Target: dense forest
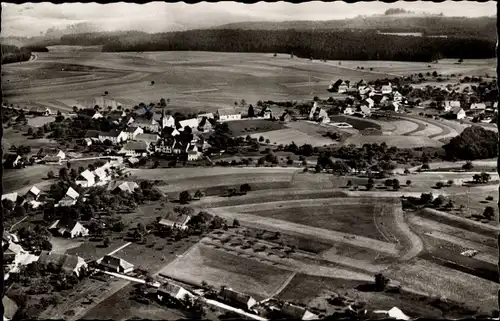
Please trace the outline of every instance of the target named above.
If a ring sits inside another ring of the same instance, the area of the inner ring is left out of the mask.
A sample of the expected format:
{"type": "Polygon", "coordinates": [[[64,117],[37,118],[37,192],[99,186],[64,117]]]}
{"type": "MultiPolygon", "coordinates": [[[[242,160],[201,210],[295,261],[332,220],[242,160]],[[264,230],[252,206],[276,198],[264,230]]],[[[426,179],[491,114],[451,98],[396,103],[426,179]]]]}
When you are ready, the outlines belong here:
{"type": "Polygon", "coordinates": [[[497,33],[496,30],[496,17],[480,17],[476,18],[456,17],[447,17],[436,15],[412,16],[396,14],[392,13],[381,16],[362,16],[350,19],[322,21],[295,21],[273,22],[246,22],[227,24],[213,28],[213,29],[266,30],[285,30],[292,29],[304,31],[323,30],[333,31],[352,30],[374,31],[378,30],[382,32],[421,32],[426,35],[445,35],[449,37],[467,37],[487,39],[496,42],[497,33]]]}
{"type": "Polygon", "coordinates": [[[292,53],[296,56],[306,58],[340,60],[384,60],[407,61],[431,61],[441,58],[461,58],[465,59],[486,58],[491,58],[495,56],[495,42],[489,40],[464,37],[438,38],[394,36],[378,34],[374,31],[307,31],[285,30],[196,30],[124,37],[84,37],[83,35],[65,36],[66,44],[94,45],[103,44],[103,51],[113,52],[118,51],[191,51],[292,53]]]}
{"type": "Polygon", "coordinates": [[[1,61],[1,65],[5,64],[18,62],[27,61],[31,58],[31,52],[32,51],[27,48],[20,48],[16,46],[11,45],[7,45],[1,44],[1,54],[2,52],[1,61]]]}

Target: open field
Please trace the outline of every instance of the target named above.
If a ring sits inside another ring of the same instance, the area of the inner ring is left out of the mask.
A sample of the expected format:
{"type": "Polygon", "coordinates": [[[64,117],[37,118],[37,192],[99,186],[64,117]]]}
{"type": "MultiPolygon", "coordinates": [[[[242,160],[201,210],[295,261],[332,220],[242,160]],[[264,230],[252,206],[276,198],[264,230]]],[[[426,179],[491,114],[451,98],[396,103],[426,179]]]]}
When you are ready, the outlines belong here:
{"type": "Polygon", "coordinates": [[[257,133],[261,133],[281,129],[285,127],[282,123],[263,119],[254,119],[250,120],[233,121],[227,122],[229,128],[233,136],[245,136],[249,134],[257,133]]]}
{"type": "Polygon", "coordinates": [[[56,176],[59,170],[60,166],[56,165],[34,165],[21,169],[6,170],[3,174],[2,181],[4,190],[4,193],[14,192],[12,191],[26,192],[34,185],[40,186],[51,184],[52,181],[47,179],[47,173],[52,170],[56,176]]]}
{"type": "Polygon", "coordinates": [[[347,138],[345,142],[347,144],[353,144],[359,147],[363,146],[365,144],[371,144],[375,143],[380,144],[384,141],[389,147],[394,146],[401,148],[429,147],[439,147],[444,144],[434,139],[422,136],[364,136],[358,135],[347,138]]]}
{"type": "Polygon", "coordinates": [[[265,298],[272,294],[292,273],[273,266],[240,256],[225,252],[206,245],[198,244],[187,253],[173,262],[160,272],[160,273],[179,280],[183,280],[190,283],[200,284],[204,281],[211,285],[218,286],[224,285],[249,294],[261,299],[265,298]]]}
{"type": "Polygon", "coordinates": [[[332,139],[323,137],[312,136],[296,129],[291,128],[287,128],[278,130],[270,131],[263,133],[249,135],[253,138],[258,138],[262,136],[266,139],[270,140],[271,144],[280,145],[280,144],[285,145],[291,144],[293,142],[298,146],[309,144],[313,146],[319,146],[330,145],[336,143],[332,139]]]}

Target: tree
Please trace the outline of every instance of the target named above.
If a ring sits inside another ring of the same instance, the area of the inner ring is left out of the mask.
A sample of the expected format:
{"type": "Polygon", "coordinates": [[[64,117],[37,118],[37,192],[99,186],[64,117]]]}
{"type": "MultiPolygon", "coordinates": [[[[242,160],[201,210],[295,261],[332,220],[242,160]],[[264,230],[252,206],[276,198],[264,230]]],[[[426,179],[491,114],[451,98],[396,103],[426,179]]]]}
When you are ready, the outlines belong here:
{"type": "Polygon", "coordinates": [[[443,146],[446,152],[446,156],[451,159],[468,160],[480,159],[495,158],[498,156],[498,134],[492,131],[479,126],[472,126],[464,129],[464,131],[458,136],[451,139],[449,143],[443,146]]]}
{"type": "Polygon", "coordinates": [[[398,179],[393,179],[393,183],[392,185],[394,190],[399,190],[400,188],[400,183],[398,179]]]}
{"type": "Polygon", "coordinates": [[[64,167],[59,170],[59,179],[64,181],[68,181],[69,180],[68,173],[67,169],[64,167]]]}
{"type": "Polygon", "coordinates": [[[481,182],[484,183],[488,183],[491,178],[491,177],[488,173],[484,172],[483,171],[480,175],[481,178],[481,182]]]}
{"type": "Polygon", "coordinates": [[[189,191],[182,191],[179,196],[179,200],[181,204],[188,204],[192,199],[192,197],[189,191]]]}
{"type": "Polygon", "coordinates": [[[265,140],[263,136],[260,136],[259,138],[259,142],[264,142],[265,140]]]}
{"type": "Polygon", "coordinates": [[[393,180],[391,179],[387,179],[386,181],[385,179],[384,185],[387,187],[389,187],[393,185],[393,180]]]}
{"type": "Polygon", "coordinates": [[[270,140],[268,139],[266,139],[265,142],[266,144],[270,144],[270,140]]]}
{"type": "Polygon", "coordinates": [[[433,205],[437,208],[438,208],[444,205],[446,201],[445,197],[443,195],[439,195],[435,200],[434,198],[433,205]]]}
{"type": "Polygon", "coordinates": [[[459,64],[463,63],[463,59],[461,57],[458,61],[459,64]]]}
{"type": "Polygon", "coordinates": [[[27,133],[28,136],[33,136],[33,132],[34,134],[33,129],[32,127],[31,127],[29,127],[27,133]]]}
{"type": "Polygon", "coordinates": [[[243,184],[240,187],[240,192],[245,193],[249,192],[250,190],[251,192],[251,188],[249,184],[247,183],[243,184]]]}
{"type": "Polygon", "coordinates": [[[408,168],[405,168],[404,173],[406,175],[410,174],[410,172],[408,168]]]}
{"type": "Polygon", "coordinates": [[[467,161],[462,167],[462,169],[467,170],[472,170],[474,167],[472,162],[471,161],[467,161]]]}
{"type": "Polygon", "coordinates": [[[438,189],[440,189],[444,187],[444,183],[440,181],[438,182],[436,182],[435,187],[438,189]]]}
{"type": "Polygon", "coordinates": [[[53,171],[49,171],[47,174],[47,177],[50,179],[54,178],[54,175],[53,171]]]}
{"type": "Polygon", "coordinates": [[[379,273],[375,275],[375,289],[378,291],[384,291],[387,285],[389,284],[390,280],[390,279],[385,276],[381,273],[379,273]]]}
{"type": "Polygon", "coordinates": [[[108,248],[110,244],[110,240],[109,237],[106,237],[103,241],[103,246],[107,248],[107,246],[108,248]]]}
{"type": "Polygon", "coordinates": [[[241,106],[245,107],[246,105],[246,101],[243,99],[241,99],[240,104],[241,106]]]}
{"type": "Polygon", "coordinates": [[[407,180],[406,183],[407,186],[409,186],[413,183],[412,182],[411,180],[407,180]]]}
{"type": "Polygon", "coordinates": [[[353,184],[351,180],[348,180],[348,181],[346,185],[347,187],[351,187],[353,184]]]}
{"type": "Polygon", "coordinates": [[[455,182],[451,179],[447,181],[447,185],[450,186],[452,186],[454,183],[455,182]]]}
{"type": "Polygon", "coordinates": [[[372,188],[373,190],[374,184],[372,183],[367,183],[366,186],[366,188],[369,192],[372,188]]]}
{"type": "Polygon", "coordinates": [[[250,104],[248,110],[248,117],[251,118],[255,117],[255,114],[254,109],[252,105],[253,104],[250,104]]]}
{"type": "Polygon", "coordinates": [[[155,83],[155,81],[151,81],[151,85],[154,85],[155,83]]]}
{"type": "Polygon", "coordinates": [[[483,214],[484,217],[489,220],[493,219],[494,215],[495,215],[494,208],[490,206],[487,206],[484,211],[483,214]]]}

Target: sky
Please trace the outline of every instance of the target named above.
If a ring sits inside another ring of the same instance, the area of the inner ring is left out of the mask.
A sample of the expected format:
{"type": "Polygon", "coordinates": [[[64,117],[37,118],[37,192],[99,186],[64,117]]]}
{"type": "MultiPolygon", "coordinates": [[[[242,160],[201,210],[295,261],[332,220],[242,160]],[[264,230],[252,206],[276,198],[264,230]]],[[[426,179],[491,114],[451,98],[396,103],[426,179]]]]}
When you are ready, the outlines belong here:
{"type": "Polygon", "coordinates": [[[403,8],[410,11],[437,14],[442,13],[446,16],[465,16],[469,17],[492,16],[496,14],[496,1],[490,1],[481,3],[472,1],[446,1],[438,3],[424,1],[387,3],[375,2],[362,2],[350,4],[341,1],[327,2],[313,1],[300,4],[294,4],[281,1],[272,3],[260,2],[253,4],[246,4],[225,1],[220,3],[201,2],[196,4],[153,2],[147,4],[117,3],[108,4],[84,3],[53,4],[49,2],[16,4],[2,2],[1,36],[36,36],[50,28],[65,29],[68,25],[81,24],[95,24],[100,31],[133,30],[152,32],[175,31],[209,27],[233,22],[254,21],[318,20],[329,20],[351,18],[361,15],[383,14],[388,8],[403,8]]]}

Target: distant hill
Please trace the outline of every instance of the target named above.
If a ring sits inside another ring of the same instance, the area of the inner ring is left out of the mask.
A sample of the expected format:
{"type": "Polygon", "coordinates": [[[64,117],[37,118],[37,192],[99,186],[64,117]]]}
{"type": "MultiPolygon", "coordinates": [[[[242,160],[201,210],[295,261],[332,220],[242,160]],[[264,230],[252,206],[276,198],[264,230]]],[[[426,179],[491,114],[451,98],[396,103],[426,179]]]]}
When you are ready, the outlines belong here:
{"type": "Polygon", "coordinates": [[[210,28],[212,29],[265,30],[285,30],[292,29],[300,31],[325,30],[339,31],[342,30],[377,30],[381,32],[421,32],[425,35],[444,35],[458,37],[472,37],[492,40],[496,41],[496,17],[490,17],[471,18],[463,17],[446,17],[438,15],[427,15],[407,13],[397,13],[366,17],[362,16],[350,19],[321,21],[296,21],[274,22],[246,22],[226,24],[210,28]]]}

